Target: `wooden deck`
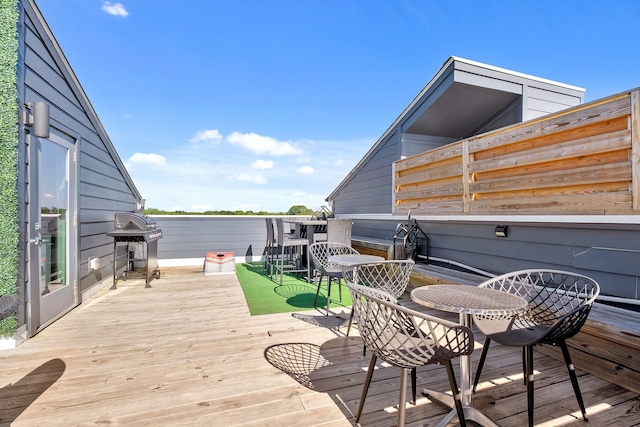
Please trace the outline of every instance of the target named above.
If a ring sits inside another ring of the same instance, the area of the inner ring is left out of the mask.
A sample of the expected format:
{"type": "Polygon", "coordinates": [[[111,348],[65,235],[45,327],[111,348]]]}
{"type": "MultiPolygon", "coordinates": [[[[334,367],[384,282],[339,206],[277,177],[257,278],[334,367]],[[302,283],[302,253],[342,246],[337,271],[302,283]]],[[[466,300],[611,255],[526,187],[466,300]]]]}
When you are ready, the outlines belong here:
{"type": "MultiPolygon", "coordinates": [[[[344,337],[345,328],[334,329],[340,320],[315,311],[258,316],[250,316],[235,275],[203,276],[200,269],[163,269],[163,277],[147,289],[140,280],[119,281],[117,290],[104,290],[16,349],[0,351],[0,426],[94,426],[99,425],[202,426],[346,426],[353,425],[368,359],[362,355],[362,345],[358,336],[344,337]]],[[[564,366],[549,357],[536,354],[536,424],[540,426],[632,426],[640,424],[640,395],[581,371],[579,380],[591,422],[583,423],[564,366]]],[[[521,378],[520,351],[496,346],[490,353],[474,403],[502,426],[526,425],[526,391],[521,378]]],[[[361,422],[363,426],[394,426],[400,371],[380,366],[374,377],[361,422]]],[[[433,426],[448,412],[448,408],[421,396],[416,406],[407,406],[407,426],[433,426]]],[[[419,369],[418,384],[447,391],[446,374],[441,366],[419,369]]],[[[478,357],[483,337],[477,335],[474,359],[478,357]]]]}

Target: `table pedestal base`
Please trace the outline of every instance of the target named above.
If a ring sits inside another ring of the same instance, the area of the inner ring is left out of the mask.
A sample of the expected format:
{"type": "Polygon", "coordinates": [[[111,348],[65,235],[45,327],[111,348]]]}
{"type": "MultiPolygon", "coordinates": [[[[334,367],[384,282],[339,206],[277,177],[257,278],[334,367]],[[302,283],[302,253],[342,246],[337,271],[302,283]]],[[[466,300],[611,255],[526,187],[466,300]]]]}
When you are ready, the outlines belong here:
{"type": "MultiPolygon", "coordinates": [[[[450,421],[458,416],[454,403],[453,397],[451,395],[437,391],[428,389],[424,389],[422,395],[432,400],[436,400],[452,408],[453,408],[437,425],[437,427],[445,427],[450,421]]],[[[498,425],[478,409],[468,404],[463,404],[463,409],[466,421],[467,420],[473,421],[485,427],[498,427],[498,425]]]]}

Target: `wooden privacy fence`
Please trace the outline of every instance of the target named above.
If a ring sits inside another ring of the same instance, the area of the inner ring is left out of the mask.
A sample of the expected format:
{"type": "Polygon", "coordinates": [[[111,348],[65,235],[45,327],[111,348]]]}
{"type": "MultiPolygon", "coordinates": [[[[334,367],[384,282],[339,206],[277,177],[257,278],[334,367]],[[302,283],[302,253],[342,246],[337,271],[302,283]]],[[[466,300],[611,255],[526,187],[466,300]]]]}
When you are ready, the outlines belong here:
{"type": "Polygon", "coordinates": [[[395,162],[393,166],[394,213],[443,214],[640,214],[640,90],[634,90],[533,120],[469,138],[395,162]]]}

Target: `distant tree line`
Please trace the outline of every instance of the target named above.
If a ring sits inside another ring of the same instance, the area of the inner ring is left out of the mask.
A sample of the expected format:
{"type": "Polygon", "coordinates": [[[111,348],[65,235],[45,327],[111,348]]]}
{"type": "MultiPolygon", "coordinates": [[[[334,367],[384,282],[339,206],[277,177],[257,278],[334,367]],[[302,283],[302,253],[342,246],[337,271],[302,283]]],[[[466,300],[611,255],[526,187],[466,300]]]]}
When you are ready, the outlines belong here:
{"type": "Polygon", "coordinates": [[[169,211],[153,208],[147,208],[142,212],[146,215],[266,215],[314,215],[314,210],[310,209],[303,205],[294,205],[286,212],[272,212],[260,211],[256,212],[251,210],[247,211],[237,210],[233,211],[227,210],[210,211],[200,212],[191,212],[180,210],[169,211]]]}

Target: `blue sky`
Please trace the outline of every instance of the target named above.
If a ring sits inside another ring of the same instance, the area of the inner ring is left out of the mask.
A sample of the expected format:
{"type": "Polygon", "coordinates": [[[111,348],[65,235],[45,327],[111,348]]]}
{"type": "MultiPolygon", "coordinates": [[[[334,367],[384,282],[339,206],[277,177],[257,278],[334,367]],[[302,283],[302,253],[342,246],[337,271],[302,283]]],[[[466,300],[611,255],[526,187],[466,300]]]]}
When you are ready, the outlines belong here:
{"type": "Polygon", "coordinates": [[[588,89],[584,100],[590,101],[640,86],[640,0],[490,1],[262,0],[119,0],[35,0],[41,10],[148,207],[170,210],[246,210],[285,211],[299,203],[316,210],[451,55],[588,89]]]}

